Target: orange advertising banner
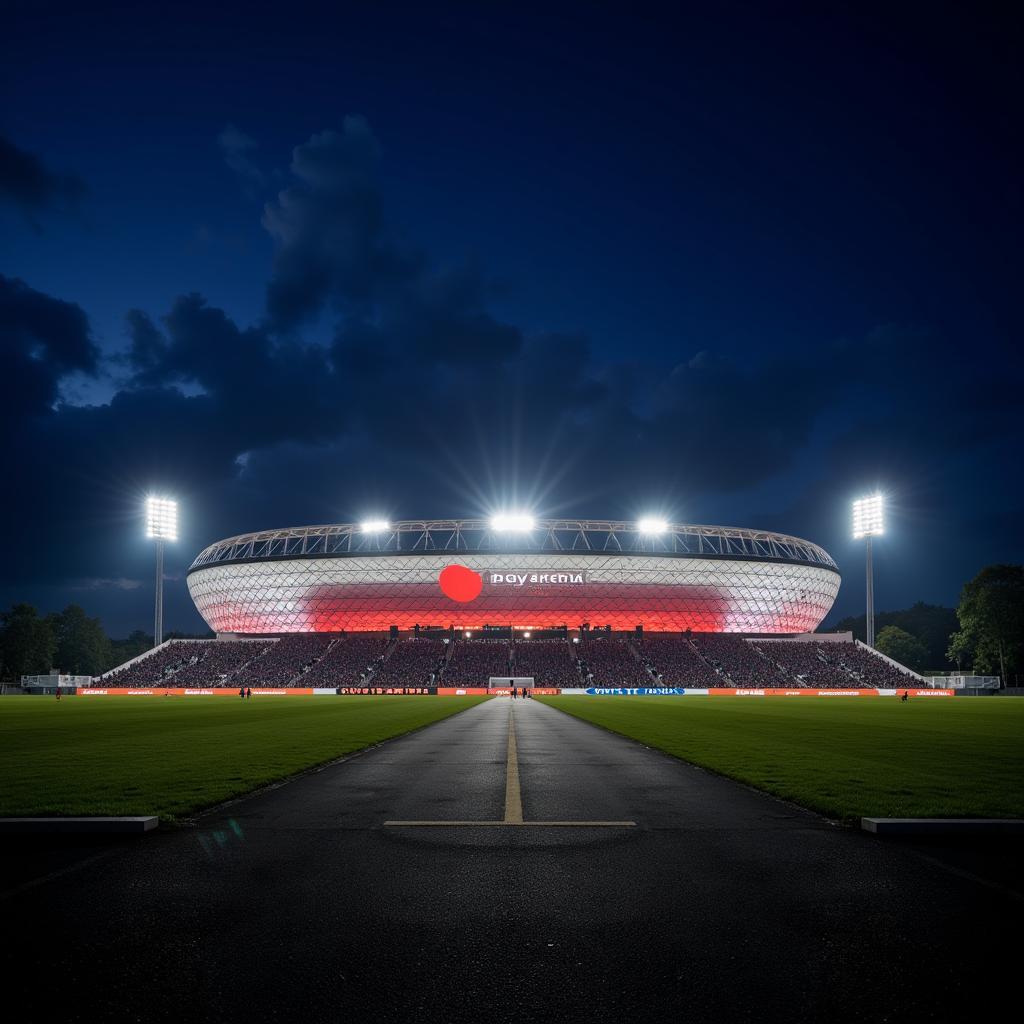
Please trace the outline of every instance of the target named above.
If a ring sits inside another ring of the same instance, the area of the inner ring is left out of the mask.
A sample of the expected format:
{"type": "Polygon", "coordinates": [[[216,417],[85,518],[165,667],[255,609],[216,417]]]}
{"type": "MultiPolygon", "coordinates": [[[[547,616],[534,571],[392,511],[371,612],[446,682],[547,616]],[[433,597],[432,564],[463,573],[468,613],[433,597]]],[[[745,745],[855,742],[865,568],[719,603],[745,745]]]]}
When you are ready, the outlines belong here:
{"type": "Polygon", "coordinates": [[[439,687],[437,690],[437,695],[442,696],[471,695],[488,695],[491,691],[483,687],[439,687]]]}

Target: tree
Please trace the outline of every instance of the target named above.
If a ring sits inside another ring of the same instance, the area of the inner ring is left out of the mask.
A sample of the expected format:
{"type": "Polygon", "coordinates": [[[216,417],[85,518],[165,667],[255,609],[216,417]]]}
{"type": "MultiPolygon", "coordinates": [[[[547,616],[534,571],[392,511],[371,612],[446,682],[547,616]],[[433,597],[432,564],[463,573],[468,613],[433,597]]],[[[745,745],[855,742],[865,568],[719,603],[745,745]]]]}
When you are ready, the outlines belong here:
{"type": "Polygon", "coordinates": [[[56,661],[61,671],[76,675],[97,675],[104,671],[110,660],[109,642],[98,618],[89,618],[80,606],[70,604],[61,614],[52,616],[57,644],[56,661]]]}
{"type": "Polygon", "coordinates": [[[111,638],[109,646],[109,657],[104,667],[104,671],[117,667],[147,651],[153,646],[153,637],[142,630],[135,630],[125,639],[117,640],[111,638]]]}
{"type": "Polygon", "coordinates": [[[8,611],[0,614],[0,677],[17,680],[23,675],[47,674],[53,666],[56,643],[49,619],[41,618],[34,607],[26,603],[17,603],[8,611]]]}
{"type": "Polygon", "coordinates": [[[1007,685],[1008,671],[1019,668],[1024,658],[1024,566],[996,564],[985,568],[971,581],[964,586],[957,612],[960,630],[952,639],[948,653],[953,657],[973,653],[975,672],[986,673],[998,669],[1003,685],[1007,685]]]}
{"type": "Polygon", "coordinates": [[[919,671],[926,667],[928,656],[928,649],[919,639],[908,632],[896,626],[887,626],[881,630],[876,639],[876,647],[878,651],[915,671],[919,671]]]}
{"type": "MultiPolygon", "coordinates": [[[[956,659],[948,651],[951,636],[958,628],[956,609],[916,602],[910,609],[878,612],[876,616],[877,636],[886,626],[897,626],[922,642],[928,651],[923,667],[939,670],[947,666],[947,658],[955,663],[956,659]]],[[[828,629],[840,631],[851,631],[855,637],[863,641],[866,637],[865,615],[843,618],[828,629]]]]}

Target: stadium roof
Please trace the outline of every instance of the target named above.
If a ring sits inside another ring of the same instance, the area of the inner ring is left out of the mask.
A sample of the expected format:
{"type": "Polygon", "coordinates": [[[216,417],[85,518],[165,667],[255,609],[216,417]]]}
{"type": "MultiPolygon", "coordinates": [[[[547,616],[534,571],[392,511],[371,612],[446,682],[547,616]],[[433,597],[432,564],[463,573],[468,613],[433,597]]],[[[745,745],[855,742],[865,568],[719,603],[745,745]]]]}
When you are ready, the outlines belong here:
{"type": "Polygon", "coordinates": [[[808,564],[838,571],[835,563],[823,548],[803,539],[779,533],[732,527],[669,523],[661,534],[643,533],[636,522],[590,520],[538,519],[530,532],[506,533],[495,531],[487,519],[460,519],[456,520],[412,520],[392,523],[378,532],[365,532],[357,522],[259,531],[229,538],[207,546],[194,560],[188,572],[219,564],[292,558],[342,557],[379,554],[406,555],[447,552],[489,552],[528,553],[553,552],[644,554],[686,558],[750,559],[808,564]]]}

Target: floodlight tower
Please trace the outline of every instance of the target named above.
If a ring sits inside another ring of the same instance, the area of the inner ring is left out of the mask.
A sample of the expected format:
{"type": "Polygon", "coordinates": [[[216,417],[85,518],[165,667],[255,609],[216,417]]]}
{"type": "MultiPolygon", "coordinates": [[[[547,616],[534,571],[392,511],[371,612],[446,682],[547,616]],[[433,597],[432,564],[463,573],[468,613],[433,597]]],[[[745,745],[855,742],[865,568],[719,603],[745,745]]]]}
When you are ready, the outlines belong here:
{"type": "Polygon", "coordinates": [[[873,567],[872,558],[872,538],[883,534],[883,496],[879,493],[853,501],[853,539],[865,538],[866,544],[866,644],[873,649],[875,644],[874,625],[873,567]]]}
{"type": "Polygon", "coordinates": [[[160,646],[163,638],[163,566],[164,542],[177,540],[177,502],[165,498],[149,497],[146,504],[147,537],[156,540],[155,618],[154,625],[154,647],[160,646]]]}

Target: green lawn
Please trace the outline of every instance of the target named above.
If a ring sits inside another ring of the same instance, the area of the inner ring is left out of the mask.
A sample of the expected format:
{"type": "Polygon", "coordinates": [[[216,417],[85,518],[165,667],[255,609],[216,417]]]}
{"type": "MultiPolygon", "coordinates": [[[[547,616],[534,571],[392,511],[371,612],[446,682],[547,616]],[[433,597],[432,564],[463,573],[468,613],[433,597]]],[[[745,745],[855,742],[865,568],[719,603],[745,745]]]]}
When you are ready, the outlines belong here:
{"type": "Polygon", "coordinates": [[[837,819],[850,821],[861,816],[1024,817],[1024,698],[919,698],[903,704],[894,698],[761,698],[565,696],[537,698],[563,711],[837,819]]]}
{"type": "Polygon", "coordinates": [[[434,722],[487,699],[483,697],[356,696],[350,697],[259,697],[247,702],[222,698],[71,698],[11,697],[0,699],[0,816],[57,815],[156,815],[171,821],[318,764],[434,722]]]}

